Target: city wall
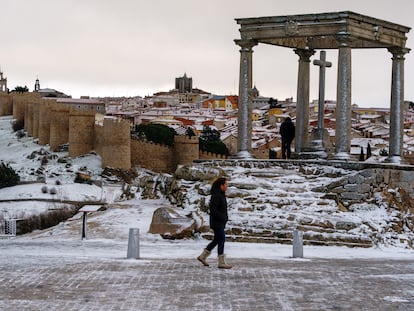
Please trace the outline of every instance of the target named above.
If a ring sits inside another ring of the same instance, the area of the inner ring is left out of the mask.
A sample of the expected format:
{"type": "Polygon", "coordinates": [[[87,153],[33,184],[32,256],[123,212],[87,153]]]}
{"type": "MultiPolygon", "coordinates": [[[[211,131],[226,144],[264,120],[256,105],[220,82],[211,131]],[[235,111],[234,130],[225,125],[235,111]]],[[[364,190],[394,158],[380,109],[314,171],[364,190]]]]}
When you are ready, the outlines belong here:
{"type": "Polygon", "coordinates": [[[0,94],[0,116],[12,115],[13,111],[13,107],[12,96],[8,94],[0,94]]]}
{"type": "Polygon", "coordinates": [[[195,160],[202,159],[225,159],[225,156],[199,151],[199,141],[197,136],[175,136],[174,143],[172,147],[130,138],[130,122],[114,118],[96,118],[95,111],[87,110],[79,110],[67,104],[58,104],[54,98],[43,99],[37,94],[25,93],[4,96],[0,97],[0,105],[4,113],[13,113],[14,118],[23,122],[25,129],[30,136],[37,138],[40,145],[49,145],[52,151],[57,151],[61,145],[68,144],[70,157],[76,157],[94,151],[102,157],[102,166],[123,169],[128,169],[138,166],[158,172],[174,173],[178,165],[189,165],[195,160]]]}
{"type": "Polygon", "coordinates": [[[162,145],[153,143],[138,139],[131,139],[131,161],[133,167],[138,166],[142,167],[158,172],[174,172],[176,167],[174,159],[174,148],[166,145],[162,145]]]}
{"type": "Polygon", "coordinates": [[[44,145],[49,144],[50,138],[50,121],[51,117],[50,113],[53,103],[49,100],[42,99],[42,101],[39,106],[39,118],[38,135],[39,143],[40,145],[44,145]]]}
{"type": "Polygon", "coordinates": [[[69,157],[75,157],[89,153],[90,151],[94,149],[94,136],[95,112],[88,110],[78,110],[71,107],[69,118],[69,157]]]}
{"type": "Polygon", "coordinates": [[[69,115],[70,107],[65,105],[54,103],[52,106],[50,120],[50,139],[49,143],[51,151],[56,151],[60,145],[69,143],[69,115]]]}
{"type": "Polygon", "coordinates": [[[104,119],[104,123],[103,127],[104,137],[102,154],[102,167],[110,167],[124,169],[131,169],[131,152],[130,123],[127,121],[119,119],[104,119]]]}

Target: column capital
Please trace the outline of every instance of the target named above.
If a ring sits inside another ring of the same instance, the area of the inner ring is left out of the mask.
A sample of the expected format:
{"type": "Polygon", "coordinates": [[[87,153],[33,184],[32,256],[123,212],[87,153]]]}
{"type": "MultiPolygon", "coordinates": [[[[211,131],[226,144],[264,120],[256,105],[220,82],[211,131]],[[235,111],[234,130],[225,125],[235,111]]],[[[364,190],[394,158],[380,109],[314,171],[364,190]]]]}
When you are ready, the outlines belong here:
{"type": "Polygon", "coordinates": [[[251,52],[253,47],[254,46],[258,44],[259,43],[255,40],[241,39],[237,39],[233,41],[235,42],[235,44],[240,46],[241,48],[240,52],[241,51],[251,52]]]}
{"type": "Polygon", "coordinates": [[[314,55],[316,51],[312,49],[294,49],[295,54],[297,54],[300,58],[300,60],[310,62],[310,57],[314,55]]]}
{"type": "Polygon", "coordinates": [[[410,51],[410,49],[408,48],[396,47],[387,48],[389,49],[387,50],[393,55],[392,59],[404,59],[404,55],[409,53],[410,51]]]}
{"type": "Polygon", "coordinates": [[[341,32],[343,33],[338,33],[336,36],[336,40],[338,44],[338,48],[343,47],[349,47],[350,43],[351,43],[350,34],[351,33],[345,32],[341,32]]]}

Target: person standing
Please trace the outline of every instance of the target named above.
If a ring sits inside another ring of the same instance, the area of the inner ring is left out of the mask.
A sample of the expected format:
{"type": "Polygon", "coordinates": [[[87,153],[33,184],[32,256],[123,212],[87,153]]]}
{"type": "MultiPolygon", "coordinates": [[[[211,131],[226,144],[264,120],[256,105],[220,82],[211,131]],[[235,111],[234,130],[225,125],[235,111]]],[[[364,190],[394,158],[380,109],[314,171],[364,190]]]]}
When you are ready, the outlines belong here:
{"type": "Polygon", "coordinates": [[[225,234],[225,227],[228,220],[227,202],[225,194],[228,187],[228,183],[226,177],[218,177],[213,183],[211,189],[211,198],[209,203],[210,215],[210,227],[214,232],[214,238],[197,258],[204,266],[210,266],[206,260],[211,253],[211,252],[217,245],[218,261],[218,268],[228,269],[233,268],[225,262],[224,254],[225,234]]]}
{"type": "Polygon", "coordinates": [[[287,117],[284,122],[283,121],[280,128],[280,132],[282,140],[282,159],[290,159],[291,155],[291,144],[295,136],[295,126],[292,121],[290,117],[287,117]]]}

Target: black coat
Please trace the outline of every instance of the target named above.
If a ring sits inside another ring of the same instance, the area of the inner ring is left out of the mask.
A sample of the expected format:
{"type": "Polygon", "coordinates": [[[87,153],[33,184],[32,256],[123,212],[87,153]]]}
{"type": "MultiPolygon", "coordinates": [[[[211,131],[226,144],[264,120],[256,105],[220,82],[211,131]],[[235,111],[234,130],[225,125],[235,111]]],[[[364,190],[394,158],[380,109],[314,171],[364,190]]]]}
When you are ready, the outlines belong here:
{"type": "Polygon", "coordinates": [[[218,188],[213,188],[211,191],[211,197],[209,205],[210,213],[210,227],[213,229],[219,229],[224,228],[228,220],[227,203],[225,193],[218,188]]]}
{"type": "Polygon", "coordinates": [[[281,125],[280,129],[280,133],[282,137],[282,140],[289,142],[290,142],[294,139],[295,135],[295,126],[289,117],[288,119],[284,121],[281,125]]]}

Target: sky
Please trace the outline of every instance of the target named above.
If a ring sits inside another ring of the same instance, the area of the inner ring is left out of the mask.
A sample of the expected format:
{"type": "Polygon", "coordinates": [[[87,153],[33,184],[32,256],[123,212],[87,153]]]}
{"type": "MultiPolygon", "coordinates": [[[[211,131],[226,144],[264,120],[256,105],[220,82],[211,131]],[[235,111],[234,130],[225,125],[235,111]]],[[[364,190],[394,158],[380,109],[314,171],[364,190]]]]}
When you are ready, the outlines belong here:
{"type": "MultiPolygon", "coordinates": [[[[185,74],[193,78],[193,86],[216,94],[237,94],[239,75],[239,48],[233,40],[240,38],[235,18],[270,16],[347,11],[351,11],[410,27],[414,26],[412,16],[414,0],[316,0],[312,1],[302,0],[279,1],[275,0],[212,0],[208,1],[180,0],[171,1],[163,0],[116,0],[39,0],[35,1],[13,0],[0,0],[3,14],[0,34],[2,44],[0,66],[8,80],[9,89],[26,85],[33,91],[35,81],[38,76],[42,88],[54,88],[78,99],[81,95],[98,96],[146,96],[158,91],[167,91],[174,88],[175,78],[185,74]]],[[[385,49],[370,50],[353,50],[352,55],[352,102],[362,107],[389,107],[391,87],[391,54],[385,49]]],[[[253,61],[253,80],[261,95],[281,99],[296,97],[298,56],[290,49],[260,44],[254,48],[253,61]]],[[[327,51],[327,59],[334,64],[326,73],[326,99],[336,100],[337,50],[327,51]]],[[[414,101],[414,52],[406,55],[405,68],[405,99],[414,101]]],[[[311,65],[310,100],[318,98],[318,67],[311,65]]],[[[414,35],[412,31],[408,33],[407,47],[414,46],[414,35]]],[[[317,52],[312,59],[320,56],[317,52]]]]}

